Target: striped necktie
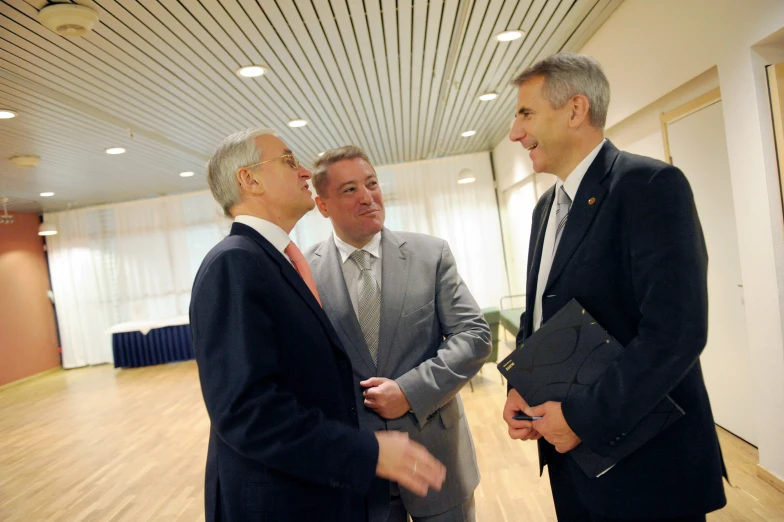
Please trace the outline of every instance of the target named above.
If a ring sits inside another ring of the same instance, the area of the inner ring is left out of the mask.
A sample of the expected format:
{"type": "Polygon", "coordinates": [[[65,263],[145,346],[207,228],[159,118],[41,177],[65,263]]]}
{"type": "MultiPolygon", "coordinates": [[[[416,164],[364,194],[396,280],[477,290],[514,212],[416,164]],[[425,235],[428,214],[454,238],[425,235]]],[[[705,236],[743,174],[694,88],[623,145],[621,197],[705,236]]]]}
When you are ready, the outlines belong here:
{"type": "Polygon", "coordinates": [[[558,192],[558,199],[556,211],[556,220],[557,226],[552,255],[554,259],[564,228],[565,228],[570,208],[572,202],[570,197],[565,191],[562,184],[558,192]]]}

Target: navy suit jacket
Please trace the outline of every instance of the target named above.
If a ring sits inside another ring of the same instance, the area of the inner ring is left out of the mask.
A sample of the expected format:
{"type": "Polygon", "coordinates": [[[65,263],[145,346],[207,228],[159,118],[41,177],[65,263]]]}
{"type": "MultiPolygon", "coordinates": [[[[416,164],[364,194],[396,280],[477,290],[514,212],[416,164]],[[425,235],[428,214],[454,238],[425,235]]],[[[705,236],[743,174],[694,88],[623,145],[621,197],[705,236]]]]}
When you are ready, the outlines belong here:
{"type": "Polygon", "coordinates": [[[352,367],[329,320],[291,263],[256,231],[246,225],[234,223],[230,234],[209,252],[198,271],[193,288],[190,313],[193,342],[204,399],[211,423],[205,482],[206,521],[260,520],[293,521],[311,520],[337,522],[365,520],[364,496],[374,477],[379,447],[373,434],[359,431],[353,385],[352,367]]]}
{"type": "MultiPolygon", "coordinates": [[[[587,311],[625,347],[624,353],[590,389],[561,405],[567,423],[589,448],[601,454],[620,441],[631,428],[667,394],[685,410],[685,416],[599,478],[589,478],[568,458],[566,462],[582,504],[594,513],[610,518],[670,518],[710,512],[726,505],[722,479],[724,466],[698,357],[706,345],[708,321],[707,252],[691,189],[681,170],[653,159],[618,151],[608,140],[584,176],[573,202],[543,294],[542,317],[545,322],[572,299],[577,299],[587,311]]],[[[534,301],[546,226],[554,195],[554,187],[543,195],[534,209],[528,263],[526,314],[522,315],[518,344],[532,333],[534,301]]],[[[547,442],[542,439],[540,445],[540,465],[546,465],[547,442]]]]}

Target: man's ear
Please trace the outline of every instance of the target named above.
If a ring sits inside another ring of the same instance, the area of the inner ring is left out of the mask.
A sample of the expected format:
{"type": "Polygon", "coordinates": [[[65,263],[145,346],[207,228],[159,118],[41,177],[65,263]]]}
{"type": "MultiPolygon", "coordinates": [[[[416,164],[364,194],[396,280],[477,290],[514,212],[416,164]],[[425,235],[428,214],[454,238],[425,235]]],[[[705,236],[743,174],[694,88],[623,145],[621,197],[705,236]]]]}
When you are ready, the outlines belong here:
{"type": "Polygon", "coordinates": [[[325,202],[322,197],[316,195],[314,199],[317,207],[322,216],[326,218],[329,218],[329,213],[325,202]]]}
{"type": "Polygon", "coordinates": [[[265,190],[261,177],[258,173],[254,173],[252,168],[242,167],[237,171],[237,180],[243,190],[256,195],[260,195],[264,194],[265,190]]]}
{"type": "Polygon", "coordinates": [[[568,103],[570,109],[569,114],[569,127],[578,127],[589,119],[590,103],[585,95],[580,94],[571,98],[568,103]]]}

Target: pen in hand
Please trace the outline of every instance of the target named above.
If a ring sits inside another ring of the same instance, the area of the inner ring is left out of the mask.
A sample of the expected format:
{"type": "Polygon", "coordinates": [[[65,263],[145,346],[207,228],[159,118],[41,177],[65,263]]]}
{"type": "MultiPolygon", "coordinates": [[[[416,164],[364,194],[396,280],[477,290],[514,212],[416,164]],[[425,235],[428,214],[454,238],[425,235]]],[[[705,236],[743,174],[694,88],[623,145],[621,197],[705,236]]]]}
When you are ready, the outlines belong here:
{"type": "Polygon", "coordinates": [[[519,412],[513,416],[514,421],[515,420],[519,420],[532,421],[540,420],[544,417],[538,416],[529,416],[521,412],[519,412]]]}

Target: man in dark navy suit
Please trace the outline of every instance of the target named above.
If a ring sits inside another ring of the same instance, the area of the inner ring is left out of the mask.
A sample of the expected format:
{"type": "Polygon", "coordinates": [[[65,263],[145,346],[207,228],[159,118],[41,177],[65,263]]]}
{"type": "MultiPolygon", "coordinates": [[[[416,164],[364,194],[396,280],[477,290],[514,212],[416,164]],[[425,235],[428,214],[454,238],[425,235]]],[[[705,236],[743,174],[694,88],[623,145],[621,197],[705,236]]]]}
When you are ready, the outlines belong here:
{"type": "Polygon", "coordinates": [[[518,345],[574,298],[625,347],[623,354],[586,392],[562,402],[528,405],[514,389],[509,391],[503,415],[513,439],[539,439],[540,465],[547,465],[559,522],[581,522],[618,520],[705,521],[705,514],[726,505],[722,481],[723,463],[699,359],[707,339],[707,253],[691,189],[683,173],[673,166],[652,159],[621,152],[603,137],[610,92],[608,81],[597,62],[585,56],[564,53],[552,56],[527,69],[513,81],[519,87],[517,109],[510,137],[529,151],[534,171],[556,174],[557,183],[542,196],[535,208],[529,246],[526,311],[522,317],[518,345]],[[617,444],[667,394],[685,410],[685,416],[597,478],[585,476],[568,454],[579,443],[602,455],[617,444]],[[544,418],[534,423],[512,419],[517,411],[544,418]]]}
{"type": "Polygon", "coordinates": [[[311,173],[300,165],[286,145],[269,129],[252,129],[229,136],[219,146],[207,166],[208,181],[214,197],[234,222],[230,234],[209,252],[198,271],[193,288],[190,313],[193,341],[204,399],[211,422],[205,485],[206,521],[243,521],[250,520],[347,522],[367,519],[363,497],[376,475],[392,480],[422,496],[431,488],[439,489],[445,477],[445,468],[422,447],[398,432],[367,433],[359,430],[350,361],[321,305],[307,262],[288,235],[298,220],[315,205],[308,184],[311,173]]]}

